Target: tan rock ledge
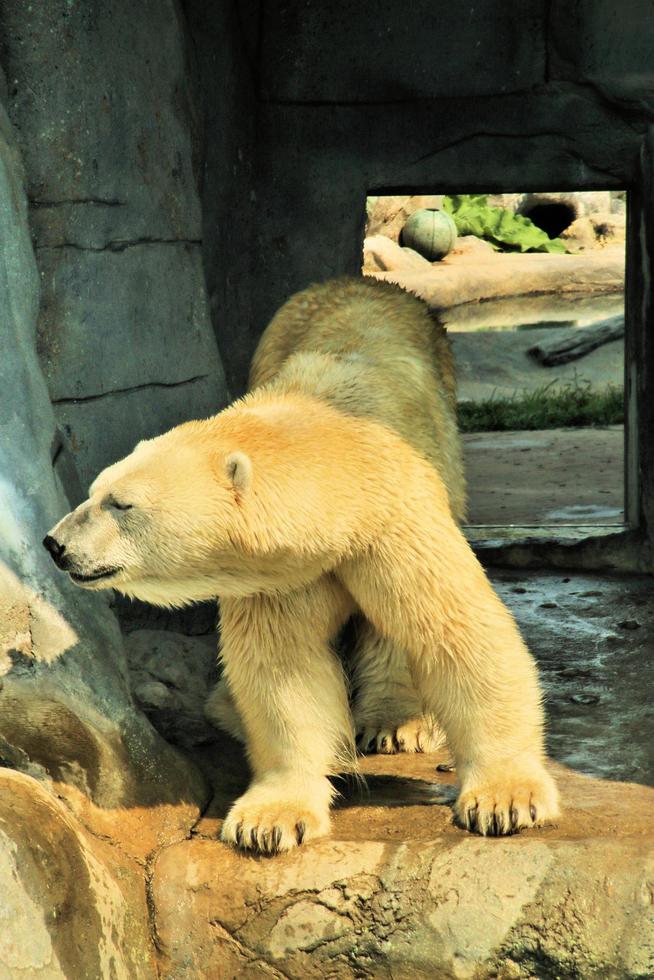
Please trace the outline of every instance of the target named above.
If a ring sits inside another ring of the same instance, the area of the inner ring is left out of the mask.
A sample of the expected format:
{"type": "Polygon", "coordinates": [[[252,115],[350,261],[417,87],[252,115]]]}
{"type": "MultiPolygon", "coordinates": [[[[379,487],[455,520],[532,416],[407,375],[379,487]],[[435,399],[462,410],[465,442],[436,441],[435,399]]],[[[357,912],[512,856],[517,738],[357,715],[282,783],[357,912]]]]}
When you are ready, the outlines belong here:
{"type": "Polygon", "coordinates": [[[392,263],[387,254],[392,251],[392,243],[384,249],[384,272],[378,259],[376,270],[369,256],[382,254],[377,237],[364,250],[368,263],[365,274],[396,283],[423,299],[434,310],[447,310],[461,304],[499,298],[554,293],[562,294],[611,293],[622,291],[624,284],[625,253],[623,244],[611,245],[579,255],[534,253],[522,254],[493,252],[479,247],[457,250],[440,262],[429,264],[427,268],[417,270],[401,253],[405,251],[396,246],[392,254],[398,258],[392,263]]]}
{"type": "Polygon", "coordinates": [[[503,839],[481,839],[452,826],[453,775],[435,774],[438,756],[412,756],[365,759],[369,797],[354,789],[335,815],[332,837],[272,859],[243,857],[215,839],[227,801],[218,798],[193,839],[171,845],[159,854],[153,870],[152,891],[163,978],[308,978],[406,980],[445,978],[641,978],[654,976],[654,790],[640,785],[597,781],[556,766],[566,812],[557,825],[503,839]]]}

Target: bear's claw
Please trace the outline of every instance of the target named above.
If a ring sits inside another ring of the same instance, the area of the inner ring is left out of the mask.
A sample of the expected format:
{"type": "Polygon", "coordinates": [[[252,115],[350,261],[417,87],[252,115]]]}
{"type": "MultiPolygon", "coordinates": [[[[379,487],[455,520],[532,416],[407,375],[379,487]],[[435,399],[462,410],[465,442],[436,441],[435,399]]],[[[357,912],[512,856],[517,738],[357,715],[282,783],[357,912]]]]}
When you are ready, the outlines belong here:
{"type": "Polygon", "coordinates": [[[265,856],[270,856],[293,849],[307,841],[324,835],[329,832],[329,800],[326,794],[322,809],[313,798],[303,798],[299,795],[285,796],[278,790],[275,794],[271,786],[265,787],[256,785],[234,803],[224,822],[220,836],[222,840],[235,846],[242,851],[265,856]]]}
{"type": "Polygon", "coordinates": [[[363,754],[428,753],[436,751],[444,745],[445,737],[441,730],[423,718],[415,718],[401,724],[368,724],[358,733],[357,740],[359,751],[363,754]]]}
{"type": "Polygon", "coordinates": [[[457,823],[465,829],[486,836],[503,836],[518,833],[521,829],[533,827],[558,817],[558,794],[553,780],[539,763],[534,763],[534,769],[506,775],[469,784],[464,780],[463,787],[455,806],[455,818],[457,823]]]}

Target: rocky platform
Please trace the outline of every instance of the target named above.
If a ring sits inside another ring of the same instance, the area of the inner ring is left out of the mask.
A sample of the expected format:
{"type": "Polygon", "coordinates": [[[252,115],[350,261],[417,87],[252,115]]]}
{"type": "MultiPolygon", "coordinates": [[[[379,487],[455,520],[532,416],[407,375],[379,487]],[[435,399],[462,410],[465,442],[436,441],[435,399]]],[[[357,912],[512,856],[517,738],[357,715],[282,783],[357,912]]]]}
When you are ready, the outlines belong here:
{"type": "Polygon", "coordinates": [[[75,785],[75,772],[64,769],[54,779],[15,749],[0,774],[0,978],[198,979],[315,978],[405,980],[416,978],[575,978],[644,978],[654,976],[654,788],[654,738],[651,579],[495,571],[493,583],[514,612],[540,664],[547,701],[550,747],[565,809],[557,825],[498,840],[474,837],[452,825],[456,774],[435,770],[445,755],[379,756],[361,760],[366,786],[342,784],[331,837],[308,845],[293,854],[267,859],[239,855],[217,840],[224,812],[248,781],[243,751],[229,737],[215,737],[198,723],[199,706],[214,654],[212,637],[180,637],[172,632],[137,630],[126,641],[133,693],[160,730],[183,746],[190,784],[157,773],[170,792],[117,805],[89,801],[75,785]],[[202,769],[205,789],[191,775],[202,769]]]}
{"type": "Polygon", "coordinates": [[[189,839],[162,850],[153,866],[152,890],[162,978],[228,977],[233,978],[380,978],[396,980],[447,978],[545,978],[646,977],[654,975],[654,850],[650,814],[654,801],[654,790],[642,786],[602,782],[556,767],[566,809],[558,825],[504,839],[475,838],[452,825],[453,775],[435,774],[436,757],[420,755],[412,757],[375,757],[364,761],[368,792],[349,791],[334,817],[333,837],[272,860],[236,854],[215,839],[227,801],[221,793],[189,839]]]}
{"type": "Polygon", "coordinates": [[[157,813],[125,814],[125,827],[134,832],[139,821],[149,843],[136,855],[121,837],[117,813],[113,836],[98,836],[73,818],[64,804],[32,777],[5,770],[0,773],[0,873],[4,891],[0,920],[0,975],[9,978],[216,978],[412,978],[642,978],[654,975],[654,842],[651,825],[654,789],[591,779],[556,766],[566,810],[558,825],[506,839],[480,839],[452,826],[453,774],[435,774],[436,756],[380,757],[364,760],[367,790],[348,789],[334,818],[333,836],[272,860],[239,855],[216,839],[222,815],[240,780],[234,766],[205,816],[192,827],[151,840],[157,813]]]}

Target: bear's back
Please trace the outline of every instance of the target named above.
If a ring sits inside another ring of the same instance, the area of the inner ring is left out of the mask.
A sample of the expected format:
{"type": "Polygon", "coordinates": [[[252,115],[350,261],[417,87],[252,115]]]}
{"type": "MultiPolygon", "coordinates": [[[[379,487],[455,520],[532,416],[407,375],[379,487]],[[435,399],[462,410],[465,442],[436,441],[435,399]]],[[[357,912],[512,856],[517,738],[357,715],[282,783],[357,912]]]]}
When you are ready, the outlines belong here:
{"type": "Polygon", "coordinates": [[[452,511],[457,520],[462,520],[465,512],[465,489],[461,447],[456,424],[456,400],[454,362],[444,328],[431,314],[424,303],[394,285],[369,279],[341,278],[312,286],[295,295],[279,310],[263,334],[253,360],[250,379],[252,389],[264,386],[280,392],[297,391],[323,399],[345,413],[370,417],[395,430],[435,466],[448,489],[452,511]]]}

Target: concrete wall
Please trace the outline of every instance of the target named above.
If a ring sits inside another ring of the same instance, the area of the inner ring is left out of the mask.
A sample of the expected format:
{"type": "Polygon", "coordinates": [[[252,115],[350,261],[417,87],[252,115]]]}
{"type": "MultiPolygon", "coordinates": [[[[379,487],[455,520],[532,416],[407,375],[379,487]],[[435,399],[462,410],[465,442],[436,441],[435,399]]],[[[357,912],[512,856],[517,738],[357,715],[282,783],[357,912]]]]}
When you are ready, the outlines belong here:
{"type": "Polygon", "coordinates": [[[291,1],[281,5],[267,5],[262,27],[257,152],[257,198],[267,203],[257,217],[254,255],[258,276],[254,299],[254,336],[288,294],[313,280],[359,269],[366,193],[624,188],[636,181],[640,144],[654,111],[654,70],[650,55],[654,41],[654,19],[645,0],[632,0],[618,7],[612,3],[522,0],[465,4],[390,1],[379,7],[342,0],[329,4],[291,1]]]}

